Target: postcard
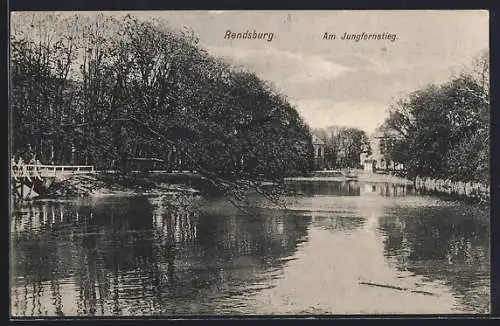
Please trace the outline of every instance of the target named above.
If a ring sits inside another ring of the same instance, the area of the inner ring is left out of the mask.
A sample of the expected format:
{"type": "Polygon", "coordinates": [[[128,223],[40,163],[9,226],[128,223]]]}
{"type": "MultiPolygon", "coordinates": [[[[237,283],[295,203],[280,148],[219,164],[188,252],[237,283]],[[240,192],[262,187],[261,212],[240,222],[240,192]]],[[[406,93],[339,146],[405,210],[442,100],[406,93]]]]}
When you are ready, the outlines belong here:
{"type": "Polygon", "coordinates": [[[489,12],[484,10],[332,11],[206,11],[12,12],[10,19],[10,122],[9,139],[10,173],[10,313],[12,317],[117,317],[270,316],[311,316],[413,314],[490,314],[490,177],[489,12]]]}

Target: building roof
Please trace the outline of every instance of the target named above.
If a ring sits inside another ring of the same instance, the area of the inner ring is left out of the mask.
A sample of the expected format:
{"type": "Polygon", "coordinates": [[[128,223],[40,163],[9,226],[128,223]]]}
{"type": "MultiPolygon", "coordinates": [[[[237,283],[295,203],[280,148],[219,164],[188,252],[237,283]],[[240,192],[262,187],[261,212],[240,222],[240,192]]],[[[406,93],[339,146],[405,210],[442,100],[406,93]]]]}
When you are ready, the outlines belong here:
{"type": "Polygon", "coordinates": [[[312,138],[312,143],[315,145],[325,145],[325,142],[317,137],[318,136],[313,135],[312,138]]]}

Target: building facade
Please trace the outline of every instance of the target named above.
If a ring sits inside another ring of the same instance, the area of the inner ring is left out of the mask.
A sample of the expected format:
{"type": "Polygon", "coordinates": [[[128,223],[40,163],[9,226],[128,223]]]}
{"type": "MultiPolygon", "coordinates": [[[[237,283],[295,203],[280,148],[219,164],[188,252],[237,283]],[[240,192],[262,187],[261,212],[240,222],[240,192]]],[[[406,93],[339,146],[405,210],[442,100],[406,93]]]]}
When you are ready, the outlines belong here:
{"type": "Polygon", "coordinates": [[[312,136],[312,140],[314,151],[314,165],[315,169],[319,170],[324,169],[325,165],[325,142],[314,135],[312,136]]]}
{"type": "Polygon", "coordinates": [[[394,143],[397,138],[395,135],[390,135],[377,131],[369,137],[369,142],[371,153],[364,152],[360,156],[360,161],[363,167],[364,171],[372,173],[378,171],[388,171],[403,170],[404,168],[403,164],[398,162],[394,162],[387,158],[387,154],[394,144],[394,143]]]}

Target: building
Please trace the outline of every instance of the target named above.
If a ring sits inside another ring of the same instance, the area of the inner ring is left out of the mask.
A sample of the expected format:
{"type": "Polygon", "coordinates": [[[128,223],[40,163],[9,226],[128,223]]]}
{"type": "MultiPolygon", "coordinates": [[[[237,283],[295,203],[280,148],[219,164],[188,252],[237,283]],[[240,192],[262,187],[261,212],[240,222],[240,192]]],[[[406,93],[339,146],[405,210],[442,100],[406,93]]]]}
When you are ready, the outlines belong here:
{"type": "Polygon", "coordinates": [[[312,137],[312,142],[314,150],[314,165],[315,169],[319,170],[324,168],[325,166],[325,142],[314,135],[312,137]]]}
{"type": "Polygon", "coordinates": [[[396,162],[387,159],[387,153],[391,148],[394,144],[394,142],[397,138],[397,136],[384,133],[379,130],[369,136],[369,143],[371,151],[369,156],[367,152],[363,152],[360,156],[360,161],[363,167],[364,171],[371,173],[377,171],[389,171],[400,170],[404,169],[403,164],[396,162]]]}
{"type": "Polygon", "coordinates": [[[370,155],[367,154],[369,153],[361,153],[360,158],[361,165],[363,166],[363,170],[366,172],[373,173],[374,169],[375,171],[376,160],[370,155]]]}

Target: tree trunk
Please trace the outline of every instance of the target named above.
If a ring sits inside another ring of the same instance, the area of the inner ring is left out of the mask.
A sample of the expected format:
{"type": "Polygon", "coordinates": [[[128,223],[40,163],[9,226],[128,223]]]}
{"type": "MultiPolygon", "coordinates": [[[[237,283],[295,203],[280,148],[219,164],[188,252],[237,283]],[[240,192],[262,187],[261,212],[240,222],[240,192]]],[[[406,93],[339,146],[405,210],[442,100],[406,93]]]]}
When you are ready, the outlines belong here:
{"type": "Polygon", "coordinates": [[[52,139],[50,142],[50,164],[54,165],[55,157],[55,152],[54,143],[52,139]]]}
{"type": "Polygon", "coordinates": [[[169,148],[167,156],[166,164],[167,162],[167,168],[168,172],[171,172],[172,168],[172,148],[169,148]]]}
{"type": "Polygon", "coordinates": [[[74,143],[72,140],[71,145],[71,157],[70,161],[72,165],[76,165],[75,164],[76,148],[74,143]]]}

